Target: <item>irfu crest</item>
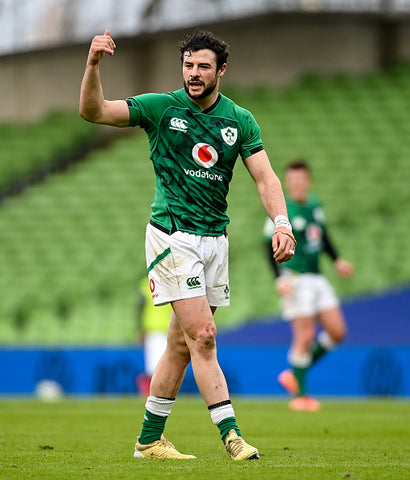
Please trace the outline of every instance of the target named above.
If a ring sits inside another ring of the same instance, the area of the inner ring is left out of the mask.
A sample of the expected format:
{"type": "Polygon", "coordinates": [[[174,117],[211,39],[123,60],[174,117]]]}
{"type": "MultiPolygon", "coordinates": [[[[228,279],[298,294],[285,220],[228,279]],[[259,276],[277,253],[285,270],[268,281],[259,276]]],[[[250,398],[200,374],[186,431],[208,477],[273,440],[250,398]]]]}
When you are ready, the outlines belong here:
{"type": "Polygon", "coordinates": [[[234,145],[237,140],[237,134],[238,136],[237,129],[235,128],[228,127],[224,129],[221,129],[221,134],[224,141],[226,143],[230,146],[234,145]]]}

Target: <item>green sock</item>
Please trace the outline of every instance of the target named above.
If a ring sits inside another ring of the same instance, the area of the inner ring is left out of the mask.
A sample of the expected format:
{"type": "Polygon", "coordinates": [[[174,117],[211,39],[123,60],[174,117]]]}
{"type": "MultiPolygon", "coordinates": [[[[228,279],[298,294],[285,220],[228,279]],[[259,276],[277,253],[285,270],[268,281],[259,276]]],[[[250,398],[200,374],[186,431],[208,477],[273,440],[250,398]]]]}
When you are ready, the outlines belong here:
{"type": "Polygon", "coordinates": [[[310,347],[310,351],[312,355],[312,364],[319,360],[322,356],[328,352],[318,341],[316,337],[312,343],[310,347]]]}
{"type": "Polygon", "coordinates": [[[165,428],[165,424],[168,417],[160,416],[152,413],[147,410],[145,412],[143,424],[141,434],[138,441],[142,444],[147,444],[160,439],[161,435],[165,428]]]}
{"type": "Polygon", "coordinates": [[[299,385],[299,391],[297,395],[295,396],[304,396],[306,393],[306,378],[309,367],[297,367],[293,366],[292,368],[299,385]]]}
{"type": "Polygon", "coordinates": [[[223,420],[217,425],[219,429],[221,434],[222,440],[225,444],[225,439],[228,434],[233,428],[239,436],[241,436],[241,433],[236,423],[236,418],[234,417],[230,417],[223,420]]]}

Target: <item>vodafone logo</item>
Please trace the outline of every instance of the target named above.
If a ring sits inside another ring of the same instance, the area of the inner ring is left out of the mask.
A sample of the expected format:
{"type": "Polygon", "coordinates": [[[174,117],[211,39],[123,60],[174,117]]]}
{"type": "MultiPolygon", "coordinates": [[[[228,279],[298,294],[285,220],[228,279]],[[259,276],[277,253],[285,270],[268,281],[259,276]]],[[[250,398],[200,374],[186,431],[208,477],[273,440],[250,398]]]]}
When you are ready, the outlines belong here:
{"type": "Polygon", "coordinates": [[[198,165],[206,168],[210,168],[215,165],[218,160],[218,154],[214,147],[208,144],[204,143],[197,143],[192,150],[192,156],[194,160],[198,165]]]}

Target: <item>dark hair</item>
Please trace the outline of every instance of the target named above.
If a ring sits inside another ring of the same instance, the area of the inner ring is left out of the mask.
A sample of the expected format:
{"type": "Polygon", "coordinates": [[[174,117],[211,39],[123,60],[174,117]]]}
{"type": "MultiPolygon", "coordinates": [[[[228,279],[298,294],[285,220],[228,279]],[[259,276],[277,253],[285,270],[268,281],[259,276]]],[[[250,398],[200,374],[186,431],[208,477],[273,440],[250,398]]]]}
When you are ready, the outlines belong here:
{"type": "Polygon", "coordinates": [[[286,171],[293,170],[305,170],[310,176],[311,174],[311,170],[307,162],[303,159],[295,159],[288,163],[286,167],[286,171]]]}
{"type": "Polygon", "coordinates": [[[201,30],[197,30],[192,33],[187,35],[180,44],[179,48],[181,61],[183,63],[185,52],[195,52],[204,49],[208,49],[214,52],[217,58],[217,69],[219,70],[227,60],[229,53],[227,44],[212,33],[212,32],[201,30]]]}

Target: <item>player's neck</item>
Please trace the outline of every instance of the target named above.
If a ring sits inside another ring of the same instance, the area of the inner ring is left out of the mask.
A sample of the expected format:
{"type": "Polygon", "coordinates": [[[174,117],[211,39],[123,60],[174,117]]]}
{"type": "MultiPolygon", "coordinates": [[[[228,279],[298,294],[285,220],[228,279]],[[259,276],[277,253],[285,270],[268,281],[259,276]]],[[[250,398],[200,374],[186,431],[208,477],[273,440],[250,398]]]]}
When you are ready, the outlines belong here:
{"type": "Polygon", "coordinates": [[[299,196],[291,196],[292,200],[296,203],[302,205],[306,203],[308,199],[308,197],[307,195],[303,197],[299,196]]]}

